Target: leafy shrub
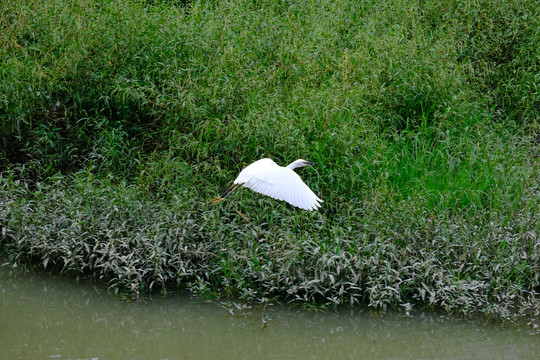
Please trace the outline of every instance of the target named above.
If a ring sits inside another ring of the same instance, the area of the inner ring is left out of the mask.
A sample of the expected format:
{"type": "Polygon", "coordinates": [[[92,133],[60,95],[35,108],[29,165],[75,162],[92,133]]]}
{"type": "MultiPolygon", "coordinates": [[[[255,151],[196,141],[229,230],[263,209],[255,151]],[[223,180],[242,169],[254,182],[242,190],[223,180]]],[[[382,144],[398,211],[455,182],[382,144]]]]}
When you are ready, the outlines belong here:
{"type": "Polygon", "coordinates": [[[195,1],[180,5],[164,1],[7,1],[2,2],[0,17],[0,246],[12,264],[29,264],[65,272],[100,277],[118,291],[133,293],[188,287],[205,295],[224,294],[263,302],[276,297],[325,305],[366,303],[381,308],[422,306],[469,313],[480,311],[500,318],[537,316],[538,296],[539,169],[538,162],[538,11],[533,1],[467,2],[453,0],[412,2],[401,0],[379,2],[337,1],[195,1]],[[214,209],[206,203],[246,165],[263,156],[284,164],[301,157],[318,162],[317,168],[302,170],[302,177],[325,201],[322,211],[314,214],[299,212],[281,203],[245,191],[214,209]]]}

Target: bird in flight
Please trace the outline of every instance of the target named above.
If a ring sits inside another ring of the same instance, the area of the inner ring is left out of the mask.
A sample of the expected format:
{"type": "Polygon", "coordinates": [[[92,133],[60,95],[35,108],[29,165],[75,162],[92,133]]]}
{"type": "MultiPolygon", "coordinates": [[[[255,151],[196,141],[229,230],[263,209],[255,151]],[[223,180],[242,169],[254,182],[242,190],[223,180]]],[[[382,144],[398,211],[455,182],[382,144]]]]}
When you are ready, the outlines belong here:
{"type": "Polygon", "coordinates": [[[313,192],[302,180],[293,169],[314,164],[303,159],[299,159],[284,167],[278,165],[272,160],[268,158],[263,158],[251,164],[243,169],[230,187],[226,190],[222,196],[214,198],[211,203],[216,204],[222,201],[241,186],[247,187],[254,191],[288,203],[292,205],[309,211],[318,209],[323,201],[313,193],[313,192]]]}

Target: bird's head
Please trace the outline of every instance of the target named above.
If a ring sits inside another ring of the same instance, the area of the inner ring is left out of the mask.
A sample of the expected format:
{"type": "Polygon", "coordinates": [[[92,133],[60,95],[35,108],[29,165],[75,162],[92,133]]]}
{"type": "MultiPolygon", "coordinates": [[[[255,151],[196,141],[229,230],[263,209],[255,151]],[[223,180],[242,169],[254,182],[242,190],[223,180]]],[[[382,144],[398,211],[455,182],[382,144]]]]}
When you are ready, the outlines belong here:
{"type": "Polygon", "coordinates": [[[307,161],[303,159],[298,159],[287,166],[288,168],[293,169],[306,166],[313,165],[316,163],[308,161],[307,161]]]}

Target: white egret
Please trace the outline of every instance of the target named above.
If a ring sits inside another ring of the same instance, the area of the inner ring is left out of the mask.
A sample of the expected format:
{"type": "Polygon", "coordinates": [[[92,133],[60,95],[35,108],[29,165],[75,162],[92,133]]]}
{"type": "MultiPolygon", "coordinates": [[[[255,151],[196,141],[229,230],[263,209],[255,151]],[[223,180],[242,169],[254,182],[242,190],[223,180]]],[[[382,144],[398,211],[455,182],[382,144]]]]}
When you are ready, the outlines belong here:
{"type": "Polygon", "coordinates": [[[263,158],[251,164],[243,169],[234,181],[232,186],[227,189],[223,195],[212,200],[211,203],[216,204],[222,201],[241,186],[247,187],[254,191],[271,197],[276,199],[285,201],[294,206],[307,210],[315,210],[320,207],[321,199],[315,195],[312,191],[292,169],[314,164],[303,159],[299,159],[284,167],[278,165],[272,160],[268,158],[263,158]]]}

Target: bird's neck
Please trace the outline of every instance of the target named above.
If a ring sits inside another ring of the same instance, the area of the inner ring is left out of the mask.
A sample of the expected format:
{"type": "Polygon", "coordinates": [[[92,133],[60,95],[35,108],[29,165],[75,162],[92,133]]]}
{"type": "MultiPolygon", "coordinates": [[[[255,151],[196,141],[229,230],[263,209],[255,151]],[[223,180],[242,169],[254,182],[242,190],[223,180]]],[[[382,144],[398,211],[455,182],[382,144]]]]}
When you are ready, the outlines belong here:
{"type": "Polygon", "coordinates": [[[294,168],[302,167],[303,165],[302,161],[301,160],[297,160],[293,162],[286,167],[292,170],[296,169],[294,168]]]}

